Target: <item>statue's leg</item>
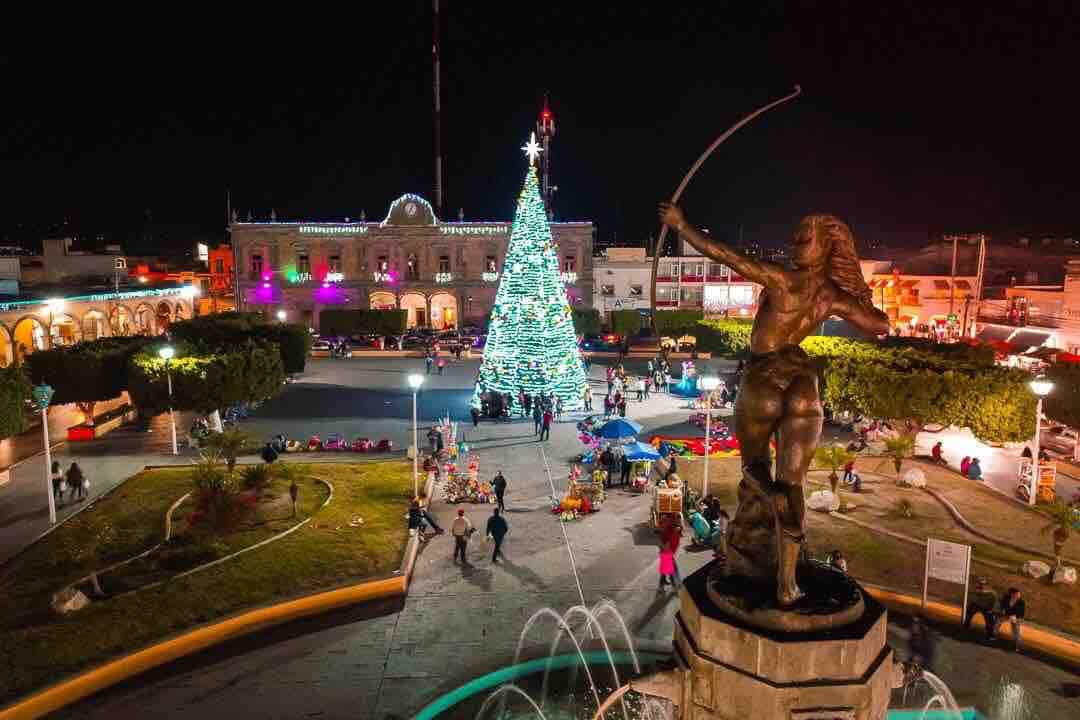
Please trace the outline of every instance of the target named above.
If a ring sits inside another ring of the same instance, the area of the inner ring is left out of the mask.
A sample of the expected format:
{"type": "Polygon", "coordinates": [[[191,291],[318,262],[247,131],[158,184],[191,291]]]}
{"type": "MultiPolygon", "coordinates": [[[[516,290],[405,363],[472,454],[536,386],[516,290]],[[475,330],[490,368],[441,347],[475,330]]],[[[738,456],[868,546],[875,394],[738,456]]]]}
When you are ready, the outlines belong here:
{"type": "Polygon", "coordinates": [[[777,563],[776,524],[774,504],[771,498],[774,484],[771,469],[770,442],[784,407],[784,392],[767,372],[754,372],[752,368],[746,375],[735,409],[735,429],[742,457],[743,475],[738,491],[738,508],[729,528],[727,561],[724,572],[764,579],[773,577],[777,563]]]}
{"type": "Polygon", "coordinates": [[[795,571],[805,536],[805,514],[804,481],[820,437],[823,415],[815,376],[801,375],[793,380],[785,393],[784,414],[779,425],[776,480],[779,490],[774,496],[778,526],[778,600],[781,605],[793,605],[803,595],[795,580],[795,571]]]}

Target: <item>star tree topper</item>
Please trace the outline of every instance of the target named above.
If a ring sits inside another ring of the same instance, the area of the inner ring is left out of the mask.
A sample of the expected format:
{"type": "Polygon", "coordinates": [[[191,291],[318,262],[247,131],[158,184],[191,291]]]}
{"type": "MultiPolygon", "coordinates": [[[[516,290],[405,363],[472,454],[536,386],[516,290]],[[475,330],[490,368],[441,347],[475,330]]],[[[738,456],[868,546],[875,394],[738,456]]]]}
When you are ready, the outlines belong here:
{"type": "Polygon", "coordinates": [[[536,159],[543,149],[536,141],[535,132],[532,132],[528,143],[521,148],[528,157],[530,161],[530,165],[534,165],[536,159]]]}

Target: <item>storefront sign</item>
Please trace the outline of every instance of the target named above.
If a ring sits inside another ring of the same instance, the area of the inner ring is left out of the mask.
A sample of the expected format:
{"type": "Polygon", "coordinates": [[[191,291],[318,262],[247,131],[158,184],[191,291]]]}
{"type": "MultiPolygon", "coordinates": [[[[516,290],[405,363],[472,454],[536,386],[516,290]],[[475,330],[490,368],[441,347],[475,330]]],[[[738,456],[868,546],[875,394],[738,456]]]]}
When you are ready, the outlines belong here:
{"type": "Polygon", "coordinates": [[[325,277],[325,282],[342,282],[344,279],[344,274],[340,272],[328,272],[325,277]]]}
{"type": "Polygon", "coordinates": [[[448,283],[452,281],[453,277],[452,273],[435,273],[435,282],[442,284],[448,283]]]}
{"type": "Polygon", "coordinates": [[[375,282],[384,283],[393,282],[393,277],[392,273],[375,271],[373,275],[375,282]]]}
{"type": "Polygon", "coordinates": [[[575,283],[577,279],[577,272],[562,272],[561,276],[565,283],[575,283]]]}
{"type": "Polygon", "coordinates": [[[484,272],[482,275],[483,280],[486,282],[494,282],[498,280],[499,276],[499,272],[484,272]]]}
{"type": "Polygon", "coordinates": [[[297,273],[293,272],[288,275],[288,280],[292,283],[300,284],[299,283],[309,282],[312,278],[310,272],[297,273]]]}
{"type": "Polygon", "coordinates": [[[299,234],[330,235],[347,235],[364,234],[368,232],[368,227],[364,225],[299,225],[299,234]]]}

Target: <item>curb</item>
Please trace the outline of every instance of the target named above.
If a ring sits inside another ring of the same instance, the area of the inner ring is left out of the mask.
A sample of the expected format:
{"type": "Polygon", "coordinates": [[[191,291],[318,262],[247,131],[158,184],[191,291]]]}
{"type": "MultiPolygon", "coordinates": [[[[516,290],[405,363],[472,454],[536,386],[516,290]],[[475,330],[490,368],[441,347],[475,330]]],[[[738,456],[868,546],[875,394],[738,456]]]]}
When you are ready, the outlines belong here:
{"type": "MultiPolygon", "coordinates": [[[[400,568],[393,577],[367,581],[330,590],[241,613],[225,620],[191,630],[143,649],[107,662],[0,708],[0,720],[31,720],[42,717],[154,668],[231,640],[291,621],[370,601],[406,596],[419,548],[419,539],[413,536],[407,545],[400,568]]],[[[431,497],[433,483],[430,477],[426,486],[427,498],[431,497]]]]}
{"type": "MultiPolygon", "coordinates": [[[[959,606],[929,600],[924,611],[922,607],[921,598],[878,586],[860,583],[867,592],[889,609],[908,615],[922,614],[936,621],[962,627],[962,615],[959,606]]],[[[1080,641],[1050,631],[1025,621],[1023,632],[1023,646],[1054,658],[1080,669],[1080,641]]],[[[1003,624],[997,633],[999,637],[1012,639],[1011,625],[1006,629],[1003,624]]],[[[981,614],[974,619],[972,624],[980,629],[985,628],[981,614]]]]}

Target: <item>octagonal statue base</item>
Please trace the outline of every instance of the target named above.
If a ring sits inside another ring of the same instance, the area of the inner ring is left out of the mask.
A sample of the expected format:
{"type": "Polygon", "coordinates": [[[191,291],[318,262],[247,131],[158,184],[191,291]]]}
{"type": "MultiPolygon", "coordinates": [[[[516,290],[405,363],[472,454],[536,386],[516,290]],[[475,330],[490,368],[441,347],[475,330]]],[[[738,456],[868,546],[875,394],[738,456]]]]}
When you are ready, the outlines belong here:
{"type": "Polygon", "coordinates": [[[683,668],[679,715],[682,720],[884,720],[894,681],[893,654],[886,641],[887,610],[860,588],[863,612],[857,619],[842,626],[801,632],[770,630],[748,624],[718,607],[709,597],[708,581],[712,568],[710,564],[687,578],[680,592],[680,607],[675,620],[674,640],[676,659],[683,668]]]}

